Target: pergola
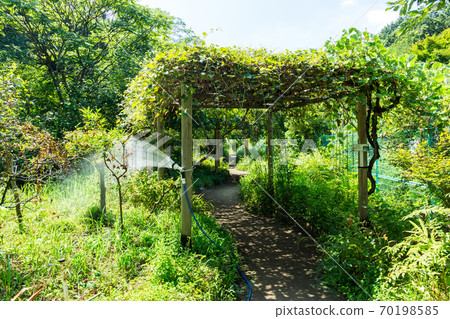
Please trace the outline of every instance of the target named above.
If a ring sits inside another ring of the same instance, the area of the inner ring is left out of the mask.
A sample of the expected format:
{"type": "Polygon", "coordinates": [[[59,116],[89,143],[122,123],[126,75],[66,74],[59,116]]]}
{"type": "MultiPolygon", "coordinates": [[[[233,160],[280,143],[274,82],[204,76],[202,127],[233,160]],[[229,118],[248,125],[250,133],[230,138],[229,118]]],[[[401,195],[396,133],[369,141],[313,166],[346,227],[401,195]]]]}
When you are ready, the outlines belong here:
{"type": "MultiPolygon", "coordinates": [[[[383,113],[406,101],[406,94],[410,103],[416,96],[407,91],[407,78],[387,67],[376,57],[367,58],[369,50],[362,50],[357,54],[346,56],[346,62],[340,61],[339,55],[333,56],[322,51],[303,51],[274,54],[263,50],[248,50],[199,45],[170,51],[158,56],[148,63],[129,89],[129,94],[134,95],[135,104],[143,110],[138,117],[156,119],[158,131],[162,133],[162,119],[165,112],[176,110],[181,106],[182,165],[186,170],[186,184],[189,199],[192,199],[192,165],[193,161],[192,114],[193,108],[216,109],[222,108],[259,109],[267,110],[268,170],[269,186],[273,183],[272,114],[323,102],[344,99],[357,118],[358,134],[358,144],[354,149],[358,151],[359,217],[362,222],[368,221],[368,177],[372,185],[370,192],[374,191],[374,182],[371,176],[371,167],[379,157],[377,138],[377,118],[383,113]],[[368,162],[369,142],[374,149],[374,157],[368,162]]],[[[185,197],[182,196],[181,204],[182,216],[181,222],[182,228],[181,232],[182,242],[186,245],[191,235],[191,216],[185,197]]]]}
{"type": "MultiPolygon", "coordinates": [[[[368,221],[368,184],[367,173],[369,168],[368,163],[368,153],[369,149],[366,131],[366,121],[367,107],[365,103],[357,103],[358,107],[357,121],[358,125],[358,146],[359,146],[358,159],[359,218],[363,222],[368,221]]],[[[189,89],[182,85],[180,90],[181,94],[181,110],[182,114],[181,119],[182,151],[182,165],[186,170],[186,185],[189,201],[192,201],[192,178],[193,156],[192,117],[193,101],[199,101],[200,97],[187,93],[189,89]]],[[[273,146],[271,142],[273,138],[272,119],[272,114],[277,111],[281,111],[283,109],[274,107],[254,104],[251,104],[242,108],[263,109],[267,110],[267,144],[268,166],[268,176],[269,194],[273,195],[273,146]]],[[[181,240],[184,246],[189,242],[191,235],[191,215],[186,198],[182,195],[181,206],[181,240]]],[[[309,103],[302,97],[298,99],[289,96],[290,107],[294,107],[305,106],[312,103],[319,103],[314,101],[324,101],[327,99],[321,98],[310,99],[309,103]]],[[[201,103],[195,107],[204,108],[201,103]]],[[[233,106],[225,106],[230,109],[233,106]]],[[[207,107],[213,107],[207,104],[207,107]]],[[[163,128],[159,125],[160,130],[163,128]]],[[[340,97],[346,96],[342,94],[340,97]]]]}

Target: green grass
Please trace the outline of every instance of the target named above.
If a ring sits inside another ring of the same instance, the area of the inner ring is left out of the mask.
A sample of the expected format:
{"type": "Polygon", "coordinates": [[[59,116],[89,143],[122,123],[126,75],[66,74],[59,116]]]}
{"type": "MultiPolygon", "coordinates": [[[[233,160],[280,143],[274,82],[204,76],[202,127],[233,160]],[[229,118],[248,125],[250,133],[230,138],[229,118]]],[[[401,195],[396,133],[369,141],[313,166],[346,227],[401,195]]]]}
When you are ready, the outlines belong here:
{"type": "MultiPolygon", "coordinates": [[[[63,300],[63,270],[67,281],[69,300],[75,300],[84,296],[84,300],[96,295],[96,300],[235,300],[239,292],[237,284],[238,274],[235,267],[235,262],[212,246],[194,225],[192,234],[193,244],[191,251],[186,250],[180,246],[179,187],[171,189],[167,199],[156,211],[134,199],[128,191],[124,212],[125,231],[121,232],[117,224],[118,204],[117,191],[109,184],[107,196],[108,223],[92,223],[96,219],[91,217],[99,198],[97,175],[71,176],[66,182],[45,187],[40,201],[29,206],[24,212],[25,231],[20,234],[13,210],[0,210],[0,300],[11,300],[22,288],[34,287],[34,291],[45,284],[45,288],[37,295],[36,300],[63,300]],[[64,269],[58,261],[62,256],[66,259],[64,269]],[[167,202],[174,199],[172,208],[167,202]]],[[[210,207],[196,196],[193,206],[199,220],[214,239],[239,260],[236,249],[229,233],[220,227],[209,213],[210,207]]],[[[156,193],[162,192],[162,188],[154,176],[146,178],[148,183],[140,190],[156,193]]],[[[142,176],[134,175],[125,185],[127,191],[132,190],[134,185],[142,180],[142,176]]],[[[20,296],[22,300],[29,298],[32,293],[31,289],[20,296]]]]}

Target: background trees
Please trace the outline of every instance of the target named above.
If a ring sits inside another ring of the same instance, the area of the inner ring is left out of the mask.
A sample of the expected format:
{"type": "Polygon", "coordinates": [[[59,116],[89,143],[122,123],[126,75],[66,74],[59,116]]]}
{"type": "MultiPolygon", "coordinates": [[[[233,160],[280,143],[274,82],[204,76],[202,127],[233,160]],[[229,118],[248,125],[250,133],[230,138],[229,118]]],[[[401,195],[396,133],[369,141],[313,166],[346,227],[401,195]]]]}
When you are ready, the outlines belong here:
{"type": "Polygon", "coordinates": [[[402,31],[403,25],[410,22],[412,20],[408,16],[402,15],[395,21],[383,28],[379,35],[383,41],[383,43],[397,54],[410,54],[412,45],[415,43],[424,39],[428,36],[438,35],[445,30],[450,27],[450,21],[448,17],[450,13],[450,5],[446,5],[442,10],[434,11],[430,14],[424,17],[421,21],[417,21],[410,26],[407,30],[402,31]],[[399,32],[403,33],[399,37],[399,32]]]}
{"type": "Polygon", "coordinates": [[[135,76],[144,57],[165,46],[171,38],[178,40],[192,36],[182,22],[157,9],[152,9],[139,5],[133,0],[80,0],[76,1],[60,0],[19,1],[1,0],[0,19],[3,30],[1,41],[2,60],[16,60],[23,64],[20,68],[24,78],[33,94],[26,94],[25,108],[22,113],[61,137],[63,131],[74,129],[81,120],[80,107],[90,107],[101,112],[108,122],[109,126],[114,126],[119,109],[118,105],[129,78],[135,76]]]}
{"type": "Polygon", "coordinates": [[[450,63],[450,27],[441,33],[437,35],[432,35],[414,44],[411,49],[411,52],[415,54],[419,61],[427,62],[438,62],[446,64],[450,63]]]}
{"type": "Polygon", "coordinates": [[[396,11],[400,11],[401,16],[407,17],[407,19],[402,22],[402,26],[401,31],[403,32],[409,29],[436,11],[442,10],[447,6],[446,0],[396,0],[388,2],[389,7],[387,8],[396,11]]]}
{"type": "Polygon", "coordinates": [[[11,70],[0,69],[0,160],[2,164],[0,168],[0,184],[2,188],[0,206],[15,208],[20,230],[23,229],[22,203],[34,198],[39,194],[42,184],[65,171],[67,160],[66,155],[62,147],[49,133],[38,128],[27,122],[20,121],[17,117],[19,101],[17,87],[20,83],[20,78],[14,76],[14,65],[11,70]],[[36,188],[35,192],[30,193],[29,198],[21,200],[20,191],[17,184],[20,179],[22,183],[33,182],[36,188]],[[13,199],[7,196],[8,191],[13,192],[13,199]]]}

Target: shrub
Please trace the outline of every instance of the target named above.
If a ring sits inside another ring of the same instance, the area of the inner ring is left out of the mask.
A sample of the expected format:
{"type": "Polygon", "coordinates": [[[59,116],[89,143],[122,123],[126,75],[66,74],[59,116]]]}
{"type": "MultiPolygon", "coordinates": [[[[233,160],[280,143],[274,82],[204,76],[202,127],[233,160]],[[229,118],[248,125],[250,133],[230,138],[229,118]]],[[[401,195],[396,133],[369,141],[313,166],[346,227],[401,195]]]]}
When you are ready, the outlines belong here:
{"type": "Polygon", "coordinates": [[[414,153],[409,150],[400,149],[396,153],[390,154],[390,160],[402,169],[402,173],[406,179],[418,181],[427,185],[431,195],[440,199],[445,207],[450,208],[450,131],[447,130],[440,135],[440,139],[435,147],[430,147],[426,142],[419,144],[414,153]]]}
{"type": "Polygon", "coordinates": [[[282,220],[287,218],[284,209],[301,224],[312,226],[316,234],[321,234],[337,232],[350,216],[354,219],[357,213],[355,206],[357,193],[356,180],[353,173],[336,172],[329,169],[325,163],[311,155],[306,155],[303,165],[295,168],[290,165],[275,165],[274,172],[274,198],[281,205],[283,209],[274,204],[264,190],[268,190],[266,165],[262,162],[255,162],[250,165],[250,174],[241,179],[241,188],[245,205],[249,211],[254,212],[279,216],[282,220]],[[275,208],[271,212],[270,207],[275,208]]]}
{"type": "MultiPolygon", "coordinates": [[[[85,223],[87,214],[93,221],[102,221],[99,208],[91,205],[98,197],[96,180],[89,178],[71,178],[63,183],[44,188],[42,200],[33,207],[33,211],[24,215],[25,220],[33,223],[33,230],[23,234],[17,230],[8,210],[0,210],[0,225],[2,229],[0,237],[0,300],[11,300],[22,288],[35,287],[22,293],[19,299],[26,300],[38,289],[48,283],[34,300],[62,300],[64,296],[62,285],[62,268],[58,261],[62,256],[66,259],[65,266],[69,300],[96,295],[96,300],[235,300],[239,290],[237,285],[238,273],[229,256],[213,246],[194,224],[192,231],[193,245],[192,250],[182,249],[180,241],[179,184],[174,180],[160,181],[144,172],[137,172],[127,180],[128,191],[134,189],[141,193],[132,201],[132,194],[128,194],[124,212],[128,226],[122,231],[118,228],[97,227],[96,231],[86,231],[85,223]],[[154,194],[162,190],[164,183],[176,185],[160,203],[158,213],[148,214],[154,205],[147,206],[154,194]],[[174,199],[171,203],[168,199],[173,193],[174,199]]],[[[231,235],[210,216],[210,206],[197,196],[193,197],[193,208],[199,221],[212,238],[239,260],[231,235]]],[[[116,189],[108,188],[108,196],[111,200],[108,210],[113,212],[118,210],[116,189]]]]}
{"type": "Polygon", "coordinates": [[[386,247],[386,254],[393,262],[387,273],[383,278],[377,293],[377,298],[385,300],[449,300],[450,270],[449,258],[450,254],[450,235],[449,230],[450,210],[435,207],[416,211],[403,218],[411,223],[412,229],[408,231],[409,235],[395,245],[386,247]]]}
{"type": "Polygon", "coordinates": [[[203,187],[210,187],[215,185],[219,185],[227,180],[229,176],[228,165],[226,162],[222,161],[220,163],[219,169],[217,173],[215,171],[215,164],[213,159],[208,159],[204,161],[199,165],[194,167],[193,176],[193,182],[195,182],[194,187],[193,185],[194,191],[203,187]]]}
{"type": "Polygon", "coordinates": [[[323,281],[328,285],[335,287],[337,290],[351,300],[368,300],[372,294],[373,286],[385,267],[383,261],[379,257],[378,251],[386,244],[386,241],[379,237],[377,233],[368,229],[361,230],[357,222],[343,229],[340,234],[329,235],[322,239],[322,245],[327,252],[320,261],[318,265],[319,272],[323,281]]]}
{"type": "MultiPolygon", "coordinates": [[[[369,227],[364,227],[358,222],[357,203],[357,181],[355,173],[332,170],[326,157],[321,160],[311,155],[307,155],[302,158],[302,165],[297,167],[276,165],[274,171],[274,195],[277,202],[298,222],[317,238],[326,251],[318,264],[319,272],[324,283],[334,287],[351,300],[369,300],[371,295],[378,299],[427,300],[440,300],[448,298],[448,286],[450,282],[448,268],[449,244],[448,230],[449,218],[433,208],[434,213],[423,218],[423,225],[418,221],[410,224],[409,220],[417,217],[418,213],[412,214],[426,203],[426,198],[419,198],[412,194],[409,187],[400,187],[387,191],[379,191],[370,197],[369,215],[371,223],[369,227]]],[[[267,176],[266,163],[254,163],[249,164],[250,174],[241,179],[242,196],[248,211],[264,214],[270,214],[268,208],[273,203],[258,184],[267,190],[267,176]]],[[[279,207],[275,207],[275,217],[287,220],[286,215],[279,207]]]]}
{"type": "Polygon", "coordinates": [[[180,185],[179,180],[168,179],[158,180],[156,173],[148,173],[147,170],[141,170],[133,173],[130,178],[126,180],[124,185],[125,193],[125,199],[137,208],[143,208],[152,213],[156,212],[161,209],[169,207],[174,201],[176,201],[179,195],[180,185]]]}
{"type": "Polygon", "coordinates": [[[249,166],[250,174],[245,176],[240,179],[240,187],[243,200],[247,210],[253,213],[262,214],[271,214],[267,208],[272,206],[272,201],[267,195],[264,191],[268,189],[267,180],[267,165],[263,162],[252,162],[249,166]]]}

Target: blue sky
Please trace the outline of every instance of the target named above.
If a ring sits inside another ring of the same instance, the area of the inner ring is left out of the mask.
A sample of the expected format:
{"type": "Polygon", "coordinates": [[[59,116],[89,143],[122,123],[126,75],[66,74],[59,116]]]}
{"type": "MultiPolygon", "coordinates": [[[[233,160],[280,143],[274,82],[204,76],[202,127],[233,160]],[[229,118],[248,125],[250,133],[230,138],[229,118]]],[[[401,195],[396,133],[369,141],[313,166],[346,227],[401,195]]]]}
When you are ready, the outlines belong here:
{"type": "Polygon", "coordinates": [[[343,29],[354,27],[374,33],[378,33],[384,25],[395,20],[398,16],[397,12],[385,11],[387,6],[385,0],[275,0],[271,1],[257,0],[140,0],[139,3],[150,7],[163,9],[173,15],[183,19],[187,25],[199,35],[204,32],[209,33],[205,41],[223,46],[237,46],[257,48],[264,47],[274,50],[295,50],[321,47],[328,39],[336,39],[340,36],[343,29]]]}

